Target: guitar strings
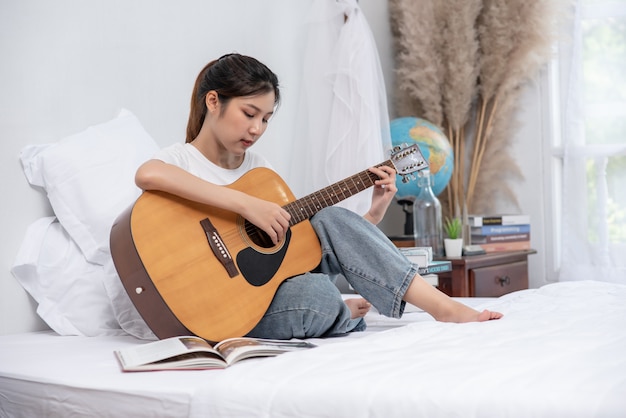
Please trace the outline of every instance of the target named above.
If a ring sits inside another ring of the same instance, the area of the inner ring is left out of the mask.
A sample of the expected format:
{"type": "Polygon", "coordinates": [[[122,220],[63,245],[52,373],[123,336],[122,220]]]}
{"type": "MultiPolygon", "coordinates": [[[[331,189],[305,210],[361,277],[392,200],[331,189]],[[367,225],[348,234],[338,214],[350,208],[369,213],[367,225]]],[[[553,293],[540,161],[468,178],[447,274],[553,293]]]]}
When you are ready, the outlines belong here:
{"type": "MultiPolygon", "coordinates": [[[[374,185],[375,180],[380,179],[377,175],[368,170],[362,172],[333,184],[322,190],[313,193],[295,201],[287,204],[282,207],[291,215],[290,226],[291,226],[310,218],[321,209],[335,204],[342,201],[351,196],[374,185]]],[[[254,233],[259,228],[249,222],[246,222],[245,231],[248,234],[254,233]]],[[[386,166],[393,166],[390,160],[378,166],[388,165],[386,166]]]]}

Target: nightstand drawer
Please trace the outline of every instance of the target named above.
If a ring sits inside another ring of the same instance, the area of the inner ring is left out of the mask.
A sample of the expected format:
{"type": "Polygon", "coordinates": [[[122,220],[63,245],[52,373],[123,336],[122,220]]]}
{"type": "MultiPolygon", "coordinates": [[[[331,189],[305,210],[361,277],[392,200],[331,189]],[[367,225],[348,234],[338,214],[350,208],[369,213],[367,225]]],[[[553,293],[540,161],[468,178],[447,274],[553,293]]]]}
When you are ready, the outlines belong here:
{"type": "Polygon", "coordinates": [[[528,288],[528,262],[516,262],[507,264],[471,269],[469,272],[470,289],[472,289],[472,296],[479,297],[498,297],[511,292],[528,288]]]}

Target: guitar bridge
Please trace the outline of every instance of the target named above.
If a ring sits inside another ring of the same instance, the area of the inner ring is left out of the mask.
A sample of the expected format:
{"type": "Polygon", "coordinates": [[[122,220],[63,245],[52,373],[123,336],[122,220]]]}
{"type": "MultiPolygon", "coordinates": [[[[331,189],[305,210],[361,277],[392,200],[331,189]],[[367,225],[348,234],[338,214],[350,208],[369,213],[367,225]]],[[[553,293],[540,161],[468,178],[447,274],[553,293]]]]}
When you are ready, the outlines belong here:
{"type": "Polygon", "coordinates": [[[215,256],[223,266],[231,278],[236,277],[239,273],[232,257],[225,245],[216,229],[207,217],[199,222],[206,235],[209,245],[215,256]]]}

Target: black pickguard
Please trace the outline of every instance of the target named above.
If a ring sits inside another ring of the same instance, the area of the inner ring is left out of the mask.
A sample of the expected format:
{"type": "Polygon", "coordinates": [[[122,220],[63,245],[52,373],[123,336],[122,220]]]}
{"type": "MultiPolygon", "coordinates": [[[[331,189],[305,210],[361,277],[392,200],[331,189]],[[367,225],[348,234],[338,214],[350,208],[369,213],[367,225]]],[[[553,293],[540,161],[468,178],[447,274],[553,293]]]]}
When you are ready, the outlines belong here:
{"type": "Polygon", "coordinates": [[[269,282],[274,276],[280,267],[285,257],[291,237],[291,230],[288,230],[285,236],[285,241],[278,252],[270,253],[262,253],[251,247],[249,247],[239,252],[236,257],[238,266],[241,273],[245,279],[249,283],[254,286],[262,286],[269,282]]]}

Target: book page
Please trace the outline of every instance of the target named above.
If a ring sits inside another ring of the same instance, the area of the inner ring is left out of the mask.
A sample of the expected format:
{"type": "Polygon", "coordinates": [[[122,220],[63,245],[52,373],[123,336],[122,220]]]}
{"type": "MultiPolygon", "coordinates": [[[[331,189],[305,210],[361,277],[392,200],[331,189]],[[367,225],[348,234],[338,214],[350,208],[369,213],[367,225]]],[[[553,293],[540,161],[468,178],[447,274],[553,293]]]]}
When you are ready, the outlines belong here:
{"type": "Polygon", "coordinates": [[[198,337],[174,337],[150,343],[128,348],[120,351],[123,363],[127,367],[134,367],[163,360],[194,351],[201,351],[213,353],[218,356],[221,355],[215,351],[208,342],[198,337]]]}
{"type": "Polygon", "coordinates": [[[259,339],[249,338],[235,338],[222,341],[214,347],[223,355],[229,365],[243,359],[252,357],[273,356],[290,351],[294,351],[316,347],[311,343],[303,341],[259,339]]]}

